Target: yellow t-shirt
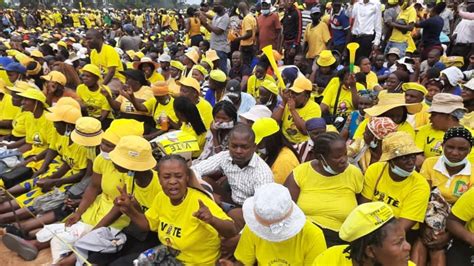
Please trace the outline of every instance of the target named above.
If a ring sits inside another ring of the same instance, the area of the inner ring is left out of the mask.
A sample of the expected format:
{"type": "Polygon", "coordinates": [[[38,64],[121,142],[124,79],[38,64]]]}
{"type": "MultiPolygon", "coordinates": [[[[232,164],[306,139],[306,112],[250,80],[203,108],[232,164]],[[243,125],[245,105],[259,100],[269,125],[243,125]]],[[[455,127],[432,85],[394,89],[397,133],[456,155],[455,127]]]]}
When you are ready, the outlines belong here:
{"type": "Polygon", "coordinates": [[[416,129],[414,130],[418,130],[422,127],[429,124],[430,122],[429,120],[430,114],[428,111],[429,107],[426,103],[422,102],[422,106],[423,106],[421,111],[413,115],[408,115],[407,121],[409,121],[411,125],[416,129]]]}
{"type": "Polygon", "coordinates": [[[80,16],[82,16],[78,13],[74,13],[70,14],[70,16],[73,21],[73,25],[76,29],[77,28],[81,26],[80,20],[80,16]]]}
{"type": "Polygon", "coordinates": [[[324,176],[315,171],[311,165],[311,162],[306,162],[296,167],[293,171],[294,178],[296,183],[300,189],[300,193],[296,203],[303,211],[307,217],[320,226],[335,231],[339,231],[340,227],[348,215],[357,205],[356,195],[362,191],[364,179],[360,169],[350,164],[344,172],[335,176],[324,176]]]}
{"type": "MultiPolygon", "coordinates": [[[[369,122],[369,118],[365,118],[359,125],[354,134],[353,138],[356,139],[362,139],[363,137],[363,135],[366,129],[367,123],[369,122]]],[[[401,132],[401,131],[405,132],[409,134],[415,139],[415,131],[411,125],[406,121],[397,126],[397,132],[401,132]]]]}
{"type": "Polygon", "coordinates": [[[19,112],[13,121],[13,124],[12,135],[16,137],[25,137],[26,133],[26,132],[25,124],[26,116],[32,116],[32,113],[30,112],[19,112]]]}
{"type": "MultiPolygon", "coordinates": [[[[401,20],[405,22],[405,26],[411,23],[415,23],[417,18],[416,9],[415,11],[414,5],[410,5],[412,6],[406,8],[405,10],[401,10],[397,17],[396,21],[400,21],[401,20]]],[[[399,30],[395,28],[393,28],[391,37],[390,37],[389,41],[403,43],[403,42],[407,42],[410,37],[410,31],[409,31],[404,34],[399,30]]]]}
{"type": "Polygon", "coordinates": [[[276,84],[276,83],[275,79],[271,76],[267,74],[266,74],[265,78],[262,80],[257,79],[255,75],[251,75],[248,80],[247,83],[247,93],[251,95],[256,99],[260,98],[259,97],[259,88],[264,81],[264,80],[268,80],[276,84]]]}
{"type": "Polygon", "coordinates": [[[252,36],[249,38],[245,40],[241,40],[240,43],[241,46],[249,46],[255,44],[255,36],[257,28],[257,22],[254,16],[250,13],[243,18],[241,30],[241,36],[245,34],[248,30],[252,30],[252,36]]]}
{"type": "Polygon", "coordinates": [[[179,252],[177,259],[187,265],[191,264],[198,265],[214,265],[220,256],[220,247],[221,241],[218,232],[210,225],[193,216],[193,215],[199,208],[199,200],[201,200],[209,209],[213,216],[222,220],[232,221],[217,204],[203,193],[192,188],[188,188],[187,194],[182,203],[176,206],[171,204],[170,199],[162,192],[156,196],[152,205],[145,213],[151,231],[158,232],[158,236],[161,243],[179,252]]]}
{"type": "Polygon", "coordinates": [[[474,189],[470,189],[459,198],[456,202],[452,208],[451,213],[461,220],[466,222],[466,228],[469,232],[474,233],[474,203],[473,205],[474,199],[474,189]]]}
{"type": "Polygon", "coordinates": [[[442,147],[443,139],[445,132],[440,130],[433,129],[430,123],[420,128],[416,135],[415,141],[418,148],[422,149],[425,157],[427,158],[435,156],[440,156],[442,153],[442,147]]]}
{"type": "Polygon", "coordinates": [[[309,23],[306,28],[304,35],[304,39],[308,44],[308,50],[306,54],[306,59],[313,59],[322,52],[321,51],[326,49],[327,42],[331,39],[331,35],[327,24],[323,22],[319,22],[316,26],[313,27],[312,23],[309,23]]]}
{"type": "MultiPolygon", "coordinates": [[[[76,92],[78,96],[85,105],[87,109],[89,116],[97,118],[100,118],[102,111],[109,111],[108,118],[113,118],[112,109],[105,96],[100,92],[100,88],[95,91],[91,91],[85,84],[81,84],[77,87],[76,92]]],[[[112,94],[108,85],[103,87],[108,91],[111,96],[112,94]]]]}
{"type": "MultiPolygon", "coordinates": [[[[335,103],[336,105],[336,99],[338,90],[340,85],[339,78],[332,78],[326,87],[323,93],[323,98],[322,103],[329,107],[329,114],[333,114],[334,108],[335,103]]],[[[337,105],[336,114],[344,114],[349,115],[355,108],[352,101],[352,94],[350,90],[342,86],[340,94],[337,105]]],[[[365,89],[359,84],[356,88],[358,91],[365,89]]]]}
{"type": "Polygon", "coordinates": [[[424,177],[415,171],[408,177],[405,180],[398,182],[393,181],[389,174],[389,166],[387,162],[378,162],[369,166],[365,174],[364,186],[362,192],[362,196],[372,201],[381,201],[387,203],[393,210],[395,217],[402,218],[413,221],[420,222],[424,221],[426,211],[430,195],[430,188],[428,183],[424,177]]]}
{"type": "Polygon", "coordinates": [[[67,164],[70,168],[72,173],[76,173],[83,169],[87,168],[87,150],[85,147],[75,143],[68,137],[60,137],[57,141],[56,146],[56,150],[61,156],[62,161],[67,164]]]}
{"type": "Polygon", "coordinates": [[[210,103],[203,98],[201,96],[200,99],[196,106],[198,110],[202,120],[204,124],[206,129],[209,129],[211,124],[213,120],[212,109],[213,109],[210,103]]]}
{"type": "Polygon", "coordinates": [[[143,212],[145,212],[150,209],[154,201],[156,195],[163,191],[159,182],[158,175],[156,171],[152,170],[153,175],[152,179],[149,184],[145,187],[141,187],[137,185],[138,184],[133,185],[133,178],[126,179],[126,184],[128,192],[133,194],[135,198],[140,205],[143,212]]]}
{"type": "MultiPolygon", "coordinates": [[[[292,143],[300,143],[305,141],[310,138],[306,135],[302,134],[297,128],[294,122],[293,117],[287,105],[285,107],[282,118],[282,132],[286,139],[292,143]]],[[[296,111],[302,119],[306,121],[313,118],[317,118],[321,117],[321,110],[319,105],[311,99],[307,101],[306,105],[301,108],[297,108],[296,111]]]]}
{"type": "Polygon", "coordinates": [[[287,147],[283,147],[271,167],[273,174],[275,183],[283,184],[287,178],[294,168],[298,166],[300,163],[296,155],[287,147]]]}
{"type": "Polygon", "coordinates": [[[451,177],[447,171],[444,163],[440,160],[440,156],[435,157],[431,157],[426,159],[423,163],[420,173],[423,176],[429,181],[431,181],[431,187],[438,187],[441,193],[445,200],[452,204],[457,201],[460,196],[468,190],[469,190],[474,182],[474,167],[469,161],[463,170],[451,177]]]}
{"type": "Polygon", "coordinates": [[[170,22],[170,27],[173,31],[177,32],[175,31],[178,31],[178,26],[176,18],[174,15],[170,15],[169,24],[170,22]]]}
{"type": "Polygon", "coordinates": [[[56,131],[54,127],[53,122],[46,119],[44,111],[42,116],[36,119],[33,115],[25,115],[25,127],[26,131],[25,138],[26,143],[32,144],[32,149],[28,153],[28,155],[37,155],[48,148],[51,143],[51,137],[54,137],[56,135],[56,131]]]}
{"type": "Polygon", "coordinates": [[[151,76],[147,79],[150,83],[151,84],[152,84],[158,81],[165,81],[165,80],[162,74],[161,74],[157,72],[153,72],[151,76]]]}
{"type": "Polygon", "coordinates": [[[161,129],[161,127],[159,123],[159,119],[162,113],[163,113],[169,117],[172,121],[176,123],[178,122],[178,118],[177,118],[173,108],[174,98],[170,97],[170,101],[166,104],[165,105],[161,104],[159,104],[156,98],[152,97],[143,103],[147,109],[149,115],[153,116],[154,119],[156,123],[156,127],[157,129],[161,129]]]}
{"type": "Polygon", "coordinates": [[[460,120],[460,124],[467,128],[474,128],[474,112],[468,112],[470,113],[466,113],[462,119],[460,120]]]}
{"type": "Polygon", "coordinates": [[[103,44],[99,54],[96,49],[92,49],[90,56],[91,63],[99,67],[103,76],[105,76],[108,72],[108,67],[116,67],[114,77],[118,79],[124,83],[125,81],[125,76],[118,72],[124,70],[119,54],[115,50],[111,45],[103,44]]]}
{"type": "MultiPolygon", "coordinates": [[[[349,246],[347,245],[338,245],[329,248],[318,256],[313,263],[312,266],[351,266],[353,265],[352,261],[349,257],[348,259],[349,253],[345,253],[344,250],[349,246]]],[[[416,266],[416,264],[411,261],[408,261],[408,266],[416,266]]]]}
{"type": "Polygon", "coordinates": [[[143,28],[144,17],[143,13],[142,15],[139,15],[135,17],[135,23],[138,28],[143,28]]]}
{"type": "MultiPolygon", "coordinates": [[[[132,103],[127,99],[121,95],[119,95],[116,99],[116,101],[121,103],[120,110],[121,112],[125,113],[143,115],[147,115],[147,113],[145,112],[141,112],[136,110],[132,103]]],[[[151,91],[150,87],[146,86],[142,86],[138,91],[134,92],[134,95],[136,99],[140,99],[145,101],[151,98],[154,98],[153,92],[151,91]]]]}
{"type": "MultiPolygon", "coordinates": [[[[3,94],[3,98],[0,102],[0,120],[3,121],[13,121],[17,114],[21,112],[21,108],[13,105],[12,100],[12,96],[8,94],[3,94]]],[[[0,135],[8,135],[10,134],[12,130],[10,129],[0,129],[0,135]]]]}
{"type": "Polygon", "coordinates": [[[317,256],[327,248],[322,230],[307,220],[300,232],[291,238],[281,242],[270,242],[259,237],[246,226],[244,228],[234,255],[237,260],[245,265],[308,265],[312,263],[317,256]]]}

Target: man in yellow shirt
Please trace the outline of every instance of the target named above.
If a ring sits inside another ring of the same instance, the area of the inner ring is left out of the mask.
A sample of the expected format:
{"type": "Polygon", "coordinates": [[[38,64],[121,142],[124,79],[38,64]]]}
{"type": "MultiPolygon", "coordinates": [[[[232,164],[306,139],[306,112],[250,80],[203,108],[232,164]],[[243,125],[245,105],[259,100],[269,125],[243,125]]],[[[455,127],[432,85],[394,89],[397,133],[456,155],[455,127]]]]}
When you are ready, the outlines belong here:
{"type": "Polygon", "coordinates": [[[305,121],[312,118],[321,117],[321,110],[318,104],[310,99],[310,97],[312,90],[312,85],[311,81],[303,76],[299,76],[294,82],[292,87],[290,87],[289,91],[285,91],[283,97],[283,101],[273,113],[272,117],[279,122],[280,121],[283,134],[287,140],[294,144],[300,143],[308,140],[307,129],[306,131],[305,121]]]}
{"type": "Polygon", "coordinates": [[[214,119],[212,113],[212,107],[210,103],[200,96],[200,87],[199,82],[195,79],[191,77],[186,77],[176,82],[180,85],[180,96],[186,97],[193,102],[196,106],[200,114],[202,120],[206,128],[209,129],[211,124],[214,119]]]}
{"type": "Polygon", "coordinates": [[[238,7],[243,17],[240,36],[234,39],[234,42],[240,42],[240,50],[242,53],[242,59],[243,63],[249,66],[255,54],[255,45],[256,37],[255,39],[257,28],[257,22],[253,14],[249,12],[249,7],[247,2],[241,1],[238,7]]]}
{"type": "Polygon", "coordinates": [[[108,86],[113,92],[118,94],[118,92],[125,81],[125,76],[120,73],[124,68],[119,55],[115,49],[111,46],[104,43],[103,36],[101,32],[92,28],[91,30],[87,31],[85,38],[85,43],[91,51],[90,57],[91,63],[99,67],[103,76],[103,84],[108,86]]]}
{"type": "Polygon", "coordinates": [[[315,6],[311,8],[311,16],[312,22],[307,25],[304,36],[304,49],[303,49],[306,53],[306,58],[313,60],[322,52],[320,51],[326,50],[328,44],[331,39],[331,35],[327,24],[320,21],[321,15],[320,8],[319,6],[315,6]]]}
{"type": "Polygon", "coordinates": [[[392,27],[392,33],[388,42],[385,48],[385,53],[386,55],[391,48],[398,48],[400,52],[400,57],[404,57],[408,46],[408,43],[411,38],[410,34],[414,27],[417,19],[417,14],[413,4],[409,6],[409,0],[399,0],[401,10],[397,17],[396,21],[391,21],[385,24],[392,27]]]}

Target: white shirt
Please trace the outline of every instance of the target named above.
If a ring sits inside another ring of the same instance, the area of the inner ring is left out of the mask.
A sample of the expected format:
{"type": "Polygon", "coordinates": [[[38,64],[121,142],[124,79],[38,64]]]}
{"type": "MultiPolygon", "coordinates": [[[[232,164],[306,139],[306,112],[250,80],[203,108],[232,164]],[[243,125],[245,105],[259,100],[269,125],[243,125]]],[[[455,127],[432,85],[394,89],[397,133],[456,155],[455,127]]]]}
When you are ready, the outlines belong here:
{"type": "Polygon", "coordinates": [[[374,45],[379,45],[381,37],[382,29],[382,20],[381,7],[380,3],[373,0],[369,0],[368,4],[363,2],[363,1],[355,3],[352,10],[351,16],[354,21],[352,29],[352,35],[369,35],[376,34],[373,42],[374,45]]]}
{"type": "Polygon", "coordinates": [[[204,176],[219,172],[227,177],[231,190],[231,195],[233,202],[242,206],[246,199],[253,196],[255,192],[255,189],[264,184],[270,183],[274,183],[272,171],[269,166],[255,153],[247,166],[242,168],[233,163],[229,151],[223,151],[210,157],[191,167],[193,169],[197,176],[204,176]]]}
{"type": "Polygon", "coordinates": [[[465,44],[474,43],[474,20],[470,20],[462,19],[456,27],[453,33],[453,34],[457,34],[456,37],[456,43],[461,43],[465,44]]]}

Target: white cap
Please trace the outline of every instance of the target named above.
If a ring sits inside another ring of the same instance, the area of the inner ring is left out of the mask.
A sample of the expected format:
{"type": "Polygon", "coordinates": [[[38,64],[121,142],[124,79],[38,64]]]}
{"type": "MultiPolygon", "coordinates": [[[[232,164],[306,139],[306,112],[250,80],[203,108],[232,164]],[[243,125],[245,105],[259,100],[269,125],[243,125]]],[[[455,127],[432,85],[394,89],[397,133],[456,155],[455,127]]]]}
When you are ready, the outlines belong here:
{"type": "Polygon", "coordinates": [[[240,114],[240,116],[248,120],[250,120],[254,122],[258,119],[266,117],[271,117],[272,113],[270,109],[264,105],[256,105],[252,107],[251,107],[249,111],[245,113],[240,114]]]}
{"type": "Polygon", "coordinates": [[[164,53],[161,55],[160,56],[158,60],[160,62],[170,62],[171,60],[171,59],[170,55],[169,55],[165,53],[164,53]]]}
{"type": "Polygon", "coordinates": [[[459,81],[460,81],[464,78],[464,74],[463,73],[458,67],[452,66],[441,71],[441,74],[444,74],[447,78],[451,86],[455,86],[458,85],[459,81]]]}

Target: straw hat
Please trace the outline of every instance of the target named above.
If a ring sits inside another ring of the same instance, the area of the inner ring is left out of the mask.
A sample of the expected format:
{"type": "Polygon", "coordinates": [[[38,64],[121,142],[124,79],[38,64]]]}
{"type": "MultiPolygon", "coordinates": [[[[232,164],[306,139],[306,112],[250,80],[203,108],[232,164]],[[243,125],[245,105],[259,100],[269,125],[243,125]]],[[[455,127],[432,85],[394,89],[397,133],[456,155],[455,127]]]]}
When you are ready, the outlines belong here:
{"type": "Polygon", "coordinates": [[[144,64],[151,64],[155,71],[159,66],[159,64],[153,61],[151,58],[147,57],[142,57],[139,62],[134,62],[133,64],[133,68],[136,69],[140,69],[140,67],[144,64]]]}
{"type": "Polygon", "coordinates": [[[25,91],[17,94],[19,95],[17,96],[21,96],[21,97],[30,99],[35,100],[41,102],[46,108],[47,106],[46,101],[46,97],[40,90],[33,88],[29,88],[25,91]]]}
{"type": "Polygon", "coordinates": [[[370,203],[365,203],[358,206],[350,213],[343,223],[339,231],[339,237],[343,240],[347,242],[352,242],[375,231],[380,228],[394,217],[392,209],[386,204],[382,202],[368,202],[370,203]]]}
{"type": "Polygon", "coordinates": [[[82,146],[88,147],[92,147],[100,145],[102,138],[103,132],[101,123],[98,119],[91,117],[81,117],[76,121],[76,125],[74,130],[71,134],[72,141],[82,146]]]}
{"type": "Polygon", "coordinates": [[[402,131],[398,131],[393,133],[388,134],[383,140],[382,145],[382,153],[380,161],[388,161],[395,158],[407,155],[421,153],[423,151],[417,147],[414,141],[412,136],[406,132],[402,131]]]}
{"type": "Polygon", "coordinates": [[[410,114],[418,113],[423,107],[421,103],[407,104],[405,100],[404,94],[396,93],[384,93],[379,95],[379,99],[378,104],[370,108],[364,109],[365,112],[372,117],[381,115],[386,112],[392,109],[399,107],[405,106],[410,114]]]}
{"type": "Polygon", "coordinates": [[[136,136],[123,136],[120,140],[113,151],[109,153],[112,162],[128,170],[137,171],[146,171],[151,169],[156,166],[157,163],[152,154],[152,148],[149,142],[142,137],[136,136]]]}
{"type": "Polygon", "coordinates": [[[144,127],[143,123],[133,119],[114,119],[108,129],[104,133],[102,138],[116,145],[122,137],[131,135],[138,136],[143,136],[144,131],[144,127]]]}
{"type": "Polygon", "coordinates": [[[67,82],[67,79],[64,74],[58,71],[52,71],[48,73],[48,75],[41,76],[41,79],[48,81],[51,81],[56,82],[62,85],[63,86],[65,86],[67,82]]]}
{"type": "Polygon", "coordinates": [[[462,97],[460,96],[449,93],[439,93],[435,95],[434,94],[432,104],[428,110],[429,113],[434,112],[439,113],[450,114],[454,111],[460,109],[467,111],[467,110],[464,106],[462,97]]]}
{"type": "Polygon", "coordinates": [[[195,79],[191,77],[184,77],[184,78],[176,82],[178,85],[183,86],[194,88],[197,92],[200,92],[200,86],[199,82],[195,79]]]}
{"type": "Polygon", "coordinates": [[[157,82],[156,82],[151,85],[151,89],[155,97],[156,96],[164,96],[169,94],[169,89],[167,83],[163,81],[159,81],[157,82]]]}
{"type": "Polygon", "coordinates": [[[272,118],[262,118],[257,120],[256,120],[254,124],[252,126],[252,130],[254,131],[255,135],[255,143],[258,144],[262,141],[263,138],[267,137],[272,135],[280,130],[280,128],[277,122],[272,118]]]}
{"type": "Polygon", "coordinates": [[[55,122],[63,122],[71,124],[75,124],[78,119],[82,117],[80,110],[71,107],[67,105],[63,105],[50,109],[54,111],[47,113],[46,112],[45,117],[49,120],[55,122]]]}
{"type": "Polygon", "coordinates": [[[261,186],[255,190],[254,196],[247,199],[242,206],[244,220],[251,231],[261,238],[271,242],[281,242],[290,239],[300,232],[306,223],[306,217],[302,211],[292,200],[288,189],[279,184],[274,183],[270,183],[261,186]]]}
{"type": "Polygon", "coordinates": [[[219,60],[220,59],[219,56],[218,56],[216,51],[212,49],[210,49],[205,53],[205,57],[210,60],[213,61],[219,60]]]}
{"type": "Polygon", "coordinates": [[[322,50],[317,60],[317,63],[319,66],[326,67],[330,66],[336,62],[336,58],[335,58],[330,50],[322,50]]]}

